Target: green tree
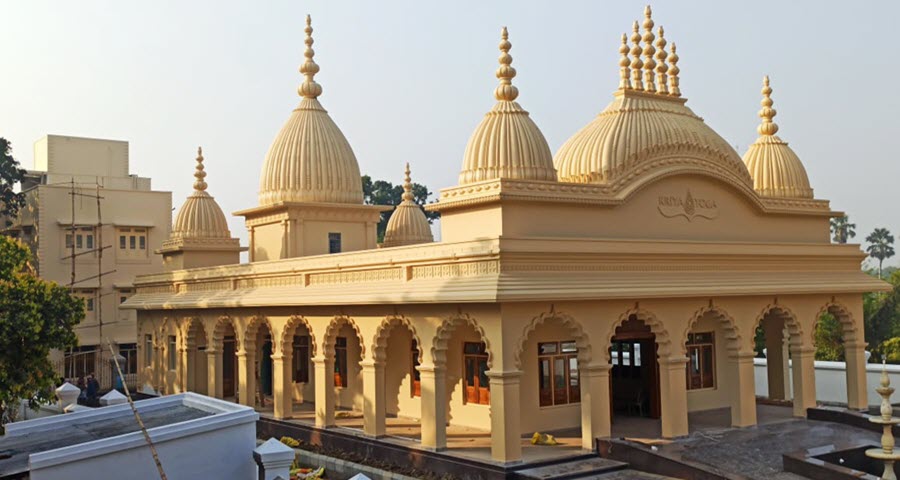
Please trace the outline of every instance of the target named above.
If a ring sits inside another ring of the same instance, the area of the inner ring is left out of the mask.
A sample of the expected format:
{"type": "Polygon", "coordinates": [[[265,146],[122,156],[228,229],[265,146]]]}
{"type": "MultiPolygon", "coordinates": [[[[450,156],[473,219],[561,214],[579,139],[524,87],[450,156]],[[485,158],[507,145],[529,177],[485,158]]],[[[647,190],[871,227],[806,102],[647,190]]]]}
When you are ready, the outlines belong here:
{"type": "MultiPolygon", "coordinates": [[[[393,185],[392,183],[381,180],[377,180],[373,181],[369,175],[365,175],[361,177],[364,196],[364,203],[371,205],[378,205],[397,206],[402,200],[403,188],[402,184],[393,185]]],[[[417,183],[413,183],[412,190],[415,202],[421,206],[426,204],[428,197],[432,194],[426,186],[417,183]]],[[[377,237],[379,243],[383,241],[386,227],[393,210],[389,210],[381,213],[381,219],[377,226],[377,237]]],[[[432,212],[424,211],[426,217],[430,223],[441,216],[438,212],[432,212]]]]}
{"type": "Polygon", "coordinates": [[[19,209],[25,206],[25,198],[24,194],[15,192],[14,188],[17,183],[20,183],[26,172],[24,169],[19,168],[19,164],[13,157],[11,143],[4,138],[0,137],[0,218],[3,218],[6,228],[13,224],[12,220],[18,215],[19,209]]]}
{"type": "Polygon", "coordinates": [[[10,416],[8,409],[15,413],[21,398],[27,400],[30,408],[34,409],[52,399],[57,378],[49,358],[50,349],[65,349],[78,343],[74,328],[84,317],[84,302],[71,294],[68,290],[52,282],[45,281],[37,277],[30,265],[31,255],[29,249],[17,240],[0,235],[0,427],[10,416]]]}
{"type": "Polygon", "coordinates": [[[815,336],[814,340],[816,349],[815,356],[815,360],[828,361],[844,361],[844,350],[842,336],[842,326],[839,320],[833,315],[829,313],[823,313],[815,327],[815,336]]]}
{"type": "Polygon", "coordinates": [[[887,363],[896,364],[900,363],[900,337],[893,337],[882,343],[878,348],[878,352],[883,360],[887,362],[887,363]]]}
{"type": "Polygon", "coordinates": [[[832,238],[835,243],[846,244],[850,238],[854,238],[856,234],[855,230],[856,224],[849,222],[849,218],[846,214],[840,217],[831,218],[830,222],[832,238]]]}
{"type": "Polygon", "coordinates": [[[894,238],[886,228],[876,228],[871,234],[866,237],[866,241],[870,243],[866,250],[870,256],[878,260],[878,277],[882,279],[882,265],[884,260],[892,257],[895,253],[893,248],[894,238]]]}

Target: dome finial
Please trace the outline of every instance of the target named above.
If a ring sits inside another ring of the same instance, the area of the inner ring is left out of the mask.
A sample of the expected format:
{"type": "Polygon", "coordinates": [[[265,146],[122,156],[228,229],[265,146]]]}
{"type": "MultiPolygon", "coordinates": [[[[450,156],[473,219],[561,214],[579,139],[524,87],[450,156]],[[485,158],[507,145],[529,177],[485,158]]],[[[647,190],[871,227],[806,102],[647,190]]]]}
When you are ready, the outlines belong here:
{"type": "Polygon", "coordinates": [[[641,35],[639,32],[639,25],[637,21],[634,21],[633,26],[633,32],[631,38],[632,43],[631,54],[633,58],[631,62],[632,74],[632,85],[635,90],[644,91],[644,86],[642,76],[643,61],[641,59],[642,48],[640,47],[641,35]]]}
{"type": "Polygon", "coordinates": [[[203,162],[204,158],[202,154],[202,147],[198,147],[198,155],[196,159],[197,164],[196,169],[194,174],[195,180],[193,186],[196,191],[205,191],[207,188],[207,184],[204,180],[207,174],[204,170],[203,162]]]}
{"type": "Polygon", "coordinates": [[[411,173],[409,164],[407,161],[405,169],[405,175],[403,187],[404,192],[402,196],[402,201],[414,201],[414,196],[412,190],[413,187],[410,174],[411,173]]]}
{"type": "Polygon", "coordinates": [[[312,37],[313,28],[311,26],[311,16],[307,14],[305,31],[306,35],[305,42],[306,47],[304,54],[306,59],[299,69],[300,73],[304,75],[305,79],[298,89],[298,93],[305,98],[316,98],[322,94],[322,87],[314,81],[315,74],[319,72],[320,68],[313,59],[315,53],[312,47],[314,41],[312,37]]]}
{"type": "Polygon", "coordinates": [[[518,89],[510,83],[516,75],[516,70],[511,66],[512,60],[512,56],[508,53],[511,48],[511,44],[508,40],[508,32],[506,27],[503,27],[501,33],[502,40],[499,45],[501,53],[498,60],[500,65],[496,72],[496,76],[500,81],[500,85],[495,89],[494,96],[499,101],[514,101],[518,95],[518,89]]]}
{"type": "Polygon", "coordinates": [[[627,89],[631,89],[632,87],[630,79],[630,61],[628,57],[629,50],[628,43],[628,37],[624,32],[621,37],[622,43],[619,49],[621,56],[619,63],[620,67],[620,81],[619,88],[620,90],[627,89]]]}
{"type": "Polygon", "coordinates": [[[642,38],[644,43],[643,50],[643,54],[645,58],[644,65],[644,86],[646,91],[651,92],[656,92],[655,79],[655,75],[656,63],[654,59],[655,52],[654,43],[655,37],[653,33],[654,23],[652,19],[652,12],[651,8],[648,4],[644,10],[644,14],[645,18],[643,22],[644,33],[642,38]]]}
{"type": "Polygon", "coordinates": [[[667,83],[668,83],[667,74],[668,67],[666,61],[668,55],[665,49],[667,42],[664,37],[664,30],[662,26],[658,26],[658,36],[656,43],[657,50],[656,57],[658,61],[657,66],[657,75],[656,80],[658,92],[661,94],[668,94],[668,90],[667,83]]]}
{"type": "Polygon", "coordinates": [[[676,44],[673,42],[671,46],[671,53],[668,57],[670,66],[668,71],[669,91],[669,96],[680,97],[681,95],[679,84],[679,77],[680,69],[677,65],[679,58],[676,52],[677,50],[676,44]]]}
{"type": "Polygon", "coordinates": [[[758,114],[762,121],[757,130],[760,135],[764,135],[771,136],[778,132],[778,125],[773,120],[777,113],[777,111],[772,108],[773,102],[771,98],[772,89],[769,84],[769,77],[766,75],[763,80],[763,87],[761,91],[763,98],[761,102],[762,108],[758,114]]]}

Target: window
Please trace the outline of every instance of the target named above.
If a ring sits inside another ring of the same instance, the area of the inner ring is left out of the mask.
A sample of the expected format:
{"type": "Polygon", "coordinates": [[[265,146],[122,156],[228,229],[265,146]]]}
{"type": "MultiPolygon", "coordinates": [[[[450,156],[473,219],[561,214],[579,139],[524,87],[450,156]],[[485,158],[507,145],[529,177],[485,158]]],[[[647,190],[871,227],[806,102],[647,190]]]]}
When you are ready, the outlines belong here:
{"type": "Polygon", "coordinates": [[[411,340],[411,349],[410,353],[411,359],[411,395],[414,397],[421,397],[421,377],[417,367],[420,365],[418,348],[416,340],[411,340]]]}
{"type": "Polygon", "coordinates": [[[86,304],[86,311],[90,312],[94,311],[94,298],[85,298],[86,304]]]}
{"type": "Polygon", "coordinates": [[[73,245],[73,235],[71,234],[66,234],[65,237],[65,248],[71,249],[73,245]]]}
{"type": "Polygon", "coordinates": [[[465,342],[463,347],[465,394],[466,403],[482,404],[486,405],[490,405],[490,384],[487,375],[487,362],[488,358],[485,343],[465,342]]]}
{"type": "Polygon", "coordinates": [[[715,355],[714,351],[715,341],[713,332],[689,333],[686,346],[689,360],[687,366],[687,390],[693,390],[700,389],[715,388],[715,355]]]}
{"type": "Polygon", "coordinates": [[[308,336],[294,336],[293,343],[293,366],[294,372],[293,377],[293,381],[299,383],[309,383],[310,344],[308,336]]]}
{"type": "Polygon", "coordinates": [[[93,249],[94,247],[94,238],[93,234],[87,234],[86,237],[86,248],[89,249],[93,249]]]}
{"type": "Polygon", "coordinates": [[[121,304],[128,300],[132,294],[132,290],[130,289],[123,289],[119,290],[119,303],[121,304]]]}
{"type": "Polygon", "coordinates": [[[145,335],[144,360],[145,360],[144,365],[146,367],[152,365],[153,355],[153,342],[152,335],[147,334],[145,335]]]}
{"type": "Polygon", "coordinates": [[[94,227],[76,227],[74,230],[70,227],[65,229],[67,230],[64,236],[64,248],[69,251],[64,254],[71,254],[71,250],[73,247],[77,250],[85,251],[86,250],[91,250],[95,248],[95,240],[94,227]]]}
{"type": "Polygon", "coordinates": [[[329,249],[330,254],[336,253],[340,253],[342,248],[341,241],[341,233],[328,233],[329,249]]]}
{"type": "Polygon", "coordinates": [[[136,259],[147,258],[147,228],[126,227],[117,229],[118,243],[117,257],[125,259],[136,259]]]}
{"type": "Polygon", "coordinates": [[[347,341],[346,337],[337,337],[335,345],[334,376],[334,386],[341,387],[348,387],[347,341]]]}
{"type": "Polygon", "coordinates": [[[120,366],[124,375],[137,373],[137,348],[136,344],[133,343],[129,344],[119,344],[119,354],[126,359],[120,366]]]}
{"type": "Polygon", "coordinates": [[[77,234],[76,237],[76,249],[80,249],[84,248],[83,245],[83,235],[81,234],[77,234]]]}
{"type": "Polygon", "coordinates": [[[168,370],[176,370],[177,364],[176,336],[169,335],[168,338],[167,356],[168,362],[168,370]]]}
{"type": "Polygon", "coordinates": [[[565,342],[538,343],[539,388],[539,400],[540,406],[560,405],[580,402],[580,391],[577,352],[577,348],[574,341],[565,342]]]}

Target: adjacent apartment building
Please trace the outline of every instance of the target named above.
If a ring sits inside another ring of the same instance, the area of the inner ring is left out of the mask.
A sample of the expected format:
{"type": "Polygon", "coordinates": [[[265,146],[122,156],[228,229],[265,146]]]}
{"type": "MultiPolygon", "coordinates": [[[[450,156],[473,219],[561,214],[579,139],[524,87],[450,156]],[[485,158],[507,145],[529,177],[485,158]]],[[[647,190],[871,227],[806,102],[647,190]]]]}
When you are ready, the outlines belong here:
{"type": "Polygon", "coordinates": [[[58,355],[58,364],[68,378],[96,372],[107,385],[111,377],[107,349],[102,360],[98,349],[106,347],[107,338],[126,360],[124,367],[134,374],[136,367],[136,314],[132,311],[118,308],[133,292],[132,282],[135,276],[163,270],[161,257],[153,253],[170,234],[172,203],[170,192],[152,190],[151,179],[132,174],[129,169],[129,147],[126,141],[47,135],[34,143],[34,169],[28,170],[21,189],[27,196],[27,205],[10,232],[31,247],[40,277],[74,288],[76,294],[85,299],[86,317],[77,328],[79,347],[58,355]]]}

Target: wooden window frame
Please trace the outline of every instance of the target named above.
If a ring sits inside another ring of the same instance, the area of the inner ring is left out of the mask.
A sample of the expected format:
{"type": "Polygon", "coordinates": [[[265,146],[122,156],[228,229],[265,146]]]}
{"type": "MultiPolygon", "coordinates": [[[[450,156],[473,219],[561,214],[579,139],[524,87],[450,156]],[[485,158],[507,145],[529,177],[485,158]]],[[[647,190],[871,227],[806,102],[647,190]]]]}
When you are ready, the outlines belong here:
{"type": "Polygon", "coordinates": [[[463,342],[462,347],[462,378],[464,390],[464,404],[490,405],[490,381],[484,386],[481,385],[481,374],[480,369],[482,361],[486,367],[488,356],[485,342],[463,342]],[[474,385],[469,385],[468,378],[467,363],[471,360],[474,364],[474,385]],[[479,353],[466,353],[466,347],[470,345],[477,345],[476,349],[479,353]]]}
{"type": "Polygon", "coordinates": [[[563,351],[563,344],[575,344],[574,340],[567,341],[541,342],[537,343],[538,371],[538,391],[539,407],[546,407],[576,404],[580,404],[580,371],[578,363],[578,351],[576,346],[574,351],[563,351]],[[555,380],[556,360],[563,360],[565,392],[564,399],[557,391],[555,380]],[[543,361],[546,361],[549,369],[549,397],[545,398],[545,392],[546,388],[542,388],[541,384],[543,377],[543,361]],[[551,345],[556,346],[551,353],[541,353],[544,345],[551,345]],[[572,361],[575,361],[574,386],[572,382],[572,361]]]}
{"type": "Polygon", "coordinates": [[[306,335],[295,335],[293,341],[293,357],[294,361],[293,372],[293,381],[297,383],[309,383],[310,343],[310,337],[306,335]]]}
{"type": "Polygon", "coordinates": [[[411,397],[421,397],[421,380],[420,373],[417,367],[420,365],[417,341],[414,338],[411,342],[410,359],[411,370],[410,375],[411,397]]]}
{"type": "Polygon", "coordinates": [[[335,341],[334,376],[334,387],[347,388],[348,386],[348,379],[349,373],[348,362],[347,341],[347,337],[337,337],[335,341]]]}
{"type": "Polygon", "coordinates": [[[686,387],[688,391],[715,390],[717,387],[716,364],[716,351],[715,332],[711,331],[689,333],[686,349],[688,360],[686,367],[686,387]],[[700,372],[699,376],[700,380],[699,386],[692,386],[692,380],[695,376],[692,375],[691,370],[693,358],[693,352],[697,352],[698,365],[700,372]],[[711,360],[711,372],[706,372],[703,363],[703,352],[708,349],[710,352],[711,360]],[[693,340],[696,335],[705,335],[710,334],[710,341],[704,341],[702,342],[693,340]],[[711,385],[704,385],[705,378],[711,378],[711,385]]]}

